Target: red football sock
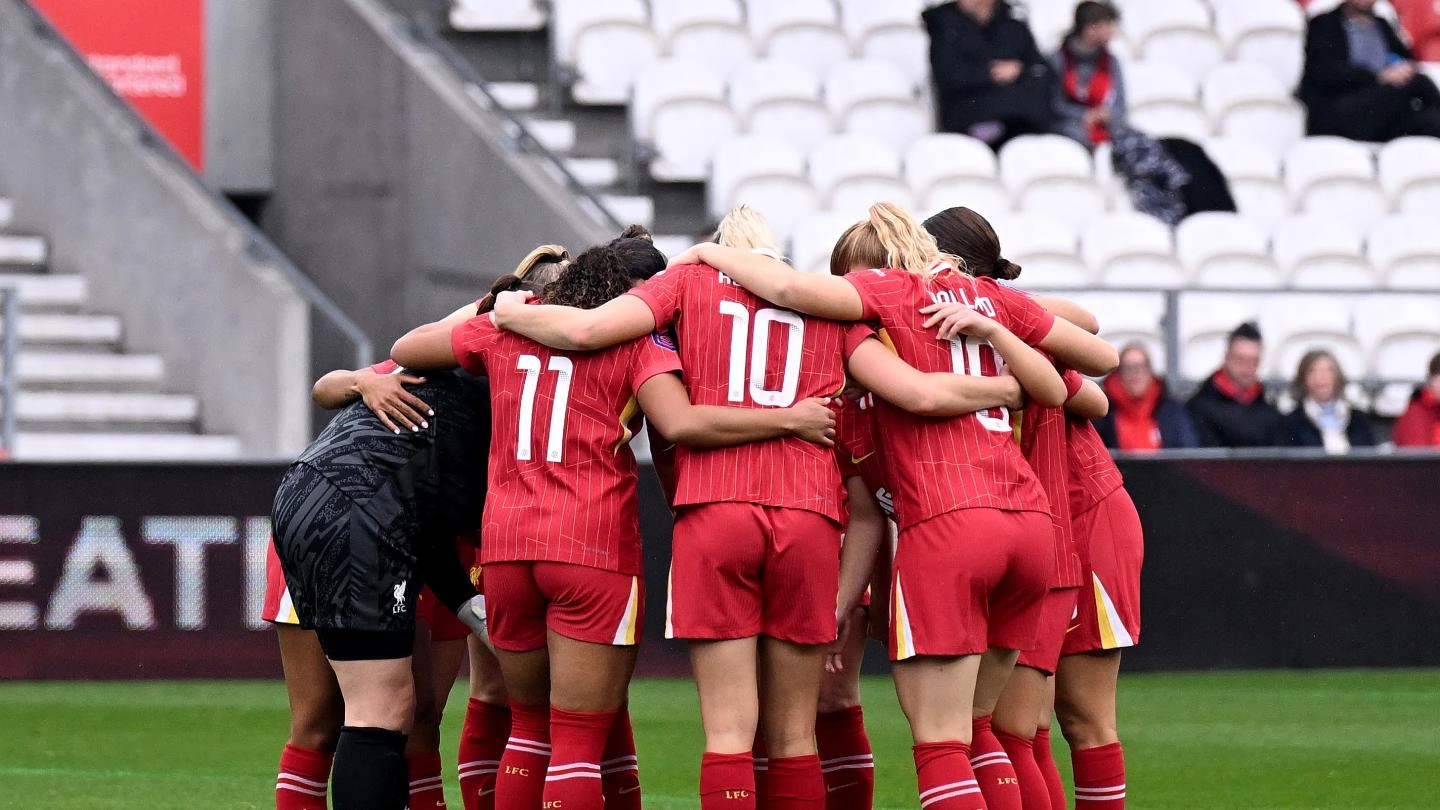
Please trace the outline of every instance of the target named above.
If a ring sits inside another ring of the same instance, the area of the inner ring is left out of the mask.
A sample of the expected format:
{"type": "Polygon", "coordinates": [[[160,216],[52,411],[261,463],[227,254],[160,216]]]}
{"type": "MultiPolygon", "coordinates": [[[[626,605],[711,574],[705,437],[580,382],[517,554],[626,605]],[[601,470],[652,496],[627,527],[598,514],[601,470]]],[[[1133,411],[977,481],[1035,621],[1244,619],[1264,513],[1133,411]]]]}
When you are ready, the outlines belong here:
{"type": "Polygon", "coordinates": [[[442,766],[440,754],[436,752],[406,755],[409,774],[409,807],[413,810],[444,810],[446,806],[441,772],[442,766]]]}
{"type": "Polygon", "coordinates": [[[918,743],[912,746],[916,765],[921,810],[986,810],[985,800],[970,765],[970,747],[963,742],[946,742],[918,743]]]}
{"type": "Polygon", "coordinates": [[[638,764],[630,715],[626,706],[617,713],[602,755],[602,786],[607,810],[641,810],[642,805],[638,764]]]}
{"type": "Polygon", "coordinates": [[[1039,728],[1034,741],[1033,750],[1035,758],[1049,793],[1052,810],[1065,810],[1067,805],[1065,788],[1056,762],[1053,755],[1052,743],[1049,728],[1039,728]]]}
{"type": "Polygon", "coordinates": [[[601,778],[601,758],[617,712],[573,712],[551,707],[550,714],[552,751],[546,775],[542,807],[569,810],[603,810],[604,800],[601,778]]]}
{"type": "Polygon", "coordinates": [[[493,810],[496,782],[500,761],[510,734],[511,712],[509,708],[471,698],[468,703],[458,749],[458,773],[464,810],[493,810]]]}
{"type": "Polygon", "coordinates": [[[995,731],[996,736],[1010,759],[1016,774],[1019,789],[1024,810],[1051,810],[1051,805],[1049,791],[1036,760],[1034,740],[1001,729],[995,731]]]}
{"type": "Polygon", "coordinates": [[[757,728],[755,740],[752,746],[753,765],[755,784],[755,794],[756,806],[762,809],[768,807],[768,778],[769,762],[768,741],[762,728],[757,728]]]}
{"type": "Polygon", "coordinates": [[[541,810],[547,770],[551,754],[550,733],[550,709],[548,705],[531,706],[511,701],[512,724],[511,733],[501,758],[496,781],[495,805],[508,810],[541,810]]]}
{"type": "Polygon", "coordinates": [[[973,719],[970,763],[984,795],[985,802],[989,810],[1023,810],[1021,795],[1014,767],[993,731],[990,716],[973,719]]]}
{"type": "Polygon", "coordinates": [[[770,757],[767,775],[767,798],[769,810],[823,810],[826,800],[826,788],[821,773],[820,760],[817,754],[788,757],[770,757]]]}
{"type": "Polygon", "coordinates": [[[327,810],[327,787],[334,755],[286,744],[280,760],[276,788],[276,810],[327,810]]]}
{"type": "Polygon", "coordinates": [[[754,759],[751,754],[722,754],[707,752],[702,757],[700,780],[701,810],[756,810],[754,759]]]}
{"type": "Polygon", "coordinates": [[[872,749],[865,729],[862,708],[857,705],[846,709],[818,714],[816,725],[816,740],[826,792],[826,810],[872,810],[874,790],[874,766],[872,749]]]}
{"type": "Polygon", "coordinates": [[[1103,746],[1071,751],[1075,786],[1075,810],[1121,810],[1125,807],[1126,789],[1125,763],[1121,743],[1117,742],[1103,746]]]}

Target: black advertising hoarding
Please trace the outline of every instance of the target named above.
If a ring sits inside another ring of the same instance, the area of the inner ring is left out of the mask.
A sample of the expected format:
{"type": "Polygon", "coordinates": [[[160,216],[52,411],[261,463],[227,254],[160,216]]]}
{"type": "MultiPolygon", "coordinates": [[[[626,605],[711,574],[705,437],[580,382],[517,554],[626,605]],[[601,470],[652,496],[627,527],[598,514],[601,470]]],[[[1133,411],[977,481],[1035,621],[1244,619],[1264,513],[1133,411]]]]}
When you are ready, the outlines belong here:
{"type": "MultiPolygon", "coordinates": [[[[1440,457],[1371,459],[1127,460],[1121,464],[1147,531],[1142,646],[1127,655],[1127,669],[1296,666],[1440,665],[1440,457]]],[[[283,465],[98,465],[0,464],[0,679],[66,678],[270,677],[280,674],[274,641],[259,620],[270,502],[283,465]]],[[[647,617],[641,674],[682,675],[688,671],[682,644],[663,641],[670,519],[652,475],[644,474],[641,489],[641,520],[646,539],[647,617]]]]}

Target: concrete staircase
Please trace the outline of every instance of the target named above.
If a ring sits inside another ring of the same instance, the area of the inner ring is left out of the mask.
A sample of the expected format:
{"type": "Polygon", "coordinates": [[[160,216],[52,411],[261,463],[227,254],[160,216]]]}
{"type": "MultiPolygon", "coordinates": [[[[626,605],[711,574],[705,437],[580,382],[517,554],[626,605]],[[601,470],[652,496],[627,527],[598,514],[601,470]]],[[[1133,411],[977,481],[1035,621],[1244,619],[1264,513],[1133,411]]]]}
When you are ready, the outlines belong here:
{"type": "MultiPolygon", "coordinates": [[[[168,392],[164,361],[159,355],[124,352],[122,322],[115,316],[87,311],[87,287],[85,277],[47,272],[48,246],[43,237],[12,233],[13,207],[8,199],[0,198],[0,286],[17,290],[21,309],[18,326],[20,346],[16,367],[20,390],[15,406],[19,432],[11,456],[22,461],[115,460],[213,460],[239,457],[240,443],[232,436],[202,434],[199,401],[193,395],[168,392]]],[[[0,320],[0,331],[12,326],[0,320]]],[[[12,404],[0,401],[0,409],[12,404]]]]}

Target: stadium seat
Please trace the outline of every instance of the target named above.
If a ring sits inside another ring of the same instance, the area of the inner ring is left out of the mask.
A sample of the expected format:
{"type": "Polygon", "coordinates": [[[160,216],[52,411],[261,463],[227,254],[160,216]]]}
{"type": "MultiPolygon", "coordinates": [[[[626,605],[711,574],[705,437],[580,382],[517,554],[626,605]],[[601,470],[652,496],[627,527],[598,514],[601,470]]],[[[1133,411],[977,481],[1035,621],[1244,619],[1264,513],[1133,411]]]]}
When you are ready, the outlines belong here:
{"type": "Polygon", "coordinates": [[[1187,292],[1179,296],[1177,319],[1177,331],[1181,355],[1179,360],[1182,377],[1189,380],[1204,380],[1221,365],[1229,333],[1244,321],[1258,321],[1262,306],[1263,296],[1247,293],[1187,292]]]}
{"type": "Polygon", "coordinates": [[[928,36],[920,25],[920,14],[924,4],[915,0],[889,0],[885,2],[870,0],[840,0],[842,27],[859,57],[887,60],[901,69],[915,87],[927,86],[930,80],[930,69],[928,57],[928,36]]]}
{"type": "Polygon", "coordinates": [[[848,60],[832,65],[826,74],[823,84],[825,100],[839,131],[873,138],[885,143],[897,152],[902,152],[918,138],[932,130],[932,119],[928,111],[920,106],[910,83],[898,67],[880,60],[848,60]]]}
{"type": "Polygon", "coordinates": [[[708,175],[711,155],[720,144],[738,131],[739,124],[726,98],[726,82],[719,72],[703,62],[670,59],[659,61],[644,69],[636,79],[630,112],[633,132],[639,141],[654,145],[658,157],[650,165],[651,175],[657,180],[668,182],[704,180],[708,175]]]}
{"type": "Polygon", "coordinates": [[[1045,215],[1026,212],[997,215],[989,218],[1000,239],[1004,256],[1022,267],[1021,284],[1027,288],[1050,289],[1066,289],[1094,287],[1094,275],[1078,257],[1078,235],[1068,223],[1045,215]]]}
{"type": "Polygon", "coordinates": [[[1259,141],[1278,154],[1303,137],[1305,124],[1304,111],[1280,80],[1265,66],[1245,63],[1230,63],[1216,66],[1206,74],[1202,82],[1202,103],[1217,134],[1241,136],[1259,141]]]}
{"type": "Polygon", "coordinates": [[[1382,146],[1376,157],[1379,181],[1397,211],[1432,214],[1440,210],[1440,139],[1429,137],[1403,137],[1382,146]]]}
{"type": "Polygon", "coordinates": [[[1330,136],[1304,138],[1292,145],[1284,156],[1284,174],[1286,185],[1297,211],[1340,219],[1349,219],[1363,229],[1384,214],[1388,208],[1385,197],[1374,177],[1375,168],[1370,149],[1349,139],[1330,136]]]}
{"type": "Polygon", "coordinates": [[[1119,349],[1129,343],[1137,342],[1145,346],[1152,359],[1152,368],[1162,375],[1169,366],[1165,343],[1165,327],[1166,305],[1165,294],[1157,292],[1092,292],[1066,296],[1095,315],[1100,325],[1099,336],[1119,349]]]}
{"type": "Polygon", "coordinates": [[[1429,360],[1440,348],[1440,305],[1433,296],[1418,296],[1399,294],[1376,294],[1359,298],[1355,307],[1354,334],[1368,350],[1367,374],[1382,380],[1422,380],[1429,360]]]}
{"type": "Polygon", "coordinates": [[[1198,101],[1198,87],[1195,80],[1178,67],[1162,62],[1137,62],[1125,66],[1125,87],[1129,121],[1132,126],[1154,137],[1179,137],[1196,142],[1202,142],[1210,130],[1208,120],[1198,101]]]}
{"type": "Polygon", "coordinates": [[[639,70],[660,57],[661,44],[650,26],[647,8],[642,0],[555,0],[552,5],[552,44],[557,62],[574,68],[578,77],[571,89],[574,99],[580,104],[622,104],[629,101],[634,77],[639,70]]]}
{"type": "Polygon", "coordinates": [[[1362,233],[1358,227],[1343,219],[1314,215],[1300,214],[1283,220],[1273,233],[1272,248],[1275,259],[1292,287],[1317,289],[1364,289],[1376,286],[1375,274],[1364,254],[1362,233]]]}
{"type": "Polygon", "coordinates": [[[1143,60],[1167,62],[1195,77],[1201,76],[1224,59],[1221,44],[1213,31],[1209,8],[1198,0],[1166,0],[1162,2],[1145,2],[1126,5],[1121,24],[1127,37],[1133,45],[1135,54],[1143,60]]]}
{"type": "Polygon", "coordinates": [[[1385,286],[1400,289],[1440,290],[1440,229],[1436,229],[1434,218],[1413,214],[1396,214],[1381,219],[1372,226],[1366,238],[1366,254],[1385,286]]]}
{"type": "Polygon", "coordinates": [[[752,50],[748,32],[745,28],[743,10],[738,0],[650,0],[651,24],[664,45],[665,52],[673,58],[703,60],[713,68],[725,72],[751,58],[752,50]]]}
{"type": "Polygon", "coordinates": [[[710,215],[719,218],[735,205],[744,202],[755,208],[767,217],[778,234],[787,235],[801,216],[820,207],[819,196],[805,175],[805,158],[797,148],[782,141],[752,136],[738,136],[723,143],[713,156],[711,178],[707,186],[707,201],[710,215]]]}
{"type": "Polygon", "coordinates": [[[543,28],[547,21],[547,15],[536,0],[456,0],[449,10],[449,24],[459,31],[533,31],[543,28]]]}
{"type": "Polygon", "coordinates": [[[1090,220],[1081,232],[1080,241],[1081,254],[1086,263],[1106,287],[1137,287],[1178,288],[1186,283],[1185,272],[1175,258],[1171,230],[1165,223],[1151,216],[1136,212],[1116,212],[1098,216],[1090,220]]]}
{"type": "Polygon", "coordinates": [[[754,135],[778,138],[806,151],[834,133],[834,123],[829,111],[822,102],[819,81],[805,68],[786,61],[765,59],[746,62],[731,73],[729,81],[729,99],[746,132],[754,135]]]}
{"type": "Polygon", "coordinates": [[[1222,212],[1204,212],[1189,216],[1176,227],[1175,236],[1177,257],[1188,270],[1191,283],[1199,287],[1274,289],[1283,285],[1283,278],[1270,253],[1267,237],[1262,229],[1244,216],[1222,212]]]}
{"type": "Polygon", "coordinates": [[[1205,142],[1206,152],[1226,176],[1239,212],[1268,232],[1291,212],[1289,196],[1281,178],[1281,164],[1277,154],[1261,142],[1241,137],[1217,137],[1205,142]]]}
{"type": "Polygon", "coordinates": [[[808,158],[810,180],[824,202],[824,209],[858,219],[864,216],[871,204],[880,201],[890,201],[906,208],[913,208],[912,194],[901,176],[901,162],[898,154],[881,141],[857,135],[837,135],[823,141],[810,151],[808,158]]]}
{"type": "MultiPolygon", "coordinates": [[[[1070,0],[1026,0],[1024,7],[1027,17],[1027,21],[1038,46],[1043,53],[1050,54],[1057,50],[1066,34],[1072,26],[1075,3],[1070,0]]],[[[1127,69],[1125,76],[1127,86],[1131,73],[1127,69]]]]}
{"type": "Polygon", "coordinates": [[[770,0],[747,0],[747,21],[759,54],[800,64],[821,77],[832,64],[851,58],[854,49],[840,28],[833,0],[787,0],[781,3],[770,0]]]}
{"type": "Polygon", "coordinates": [[[1299,5],[1292,0],[1229,0],[1215,4],[1216,30],[1223,41],[1230,61],[1263,64],[1272,71],[1284,87],[1293,88],[1298,84],[1304,61],[1305,16],[1299,5]]]}
{"type": "Polygon", "coordinates": [[[960,134],[932,134],[921,138],[911,145],[904,158],[904,176],[919,201],[918,212],[926,216],[950,207],[962,205],[987,214],[1004,212],[1011,208],[1009,196],[999,181],[996,157],[991,149],[979,140],[960,134]]]}
{"type": "Polygon", "coordinates": [[[829,257],[838,238],[859,218],[833,212],[820,212],[807,217],[795,228],[792,243],[791,259],[794,267],[800,271],[821,274],[829,273],[829,257]]]}
{"type": "Polygon", "coordinates": [[[1089,153],[1076,142],[1059,135],[1033,135],[1016,137],[1002,148],[999,157],[1000,177],[1016,202],[1016,209],[1050,215],[1078,227],[1091,217],[1103,211],[1106,204],[1105,189],[1094,179],[1094,170],[1089,153]]]}
{"type": "Polygon", "coordinates": [[[1335,355],[1342,368],[1358,374],[1364,367],[1364,355],[1353,333],[1353,303],[1350,294],[1307,294],[1283,293],[1270,296],[1262,307],[1260,326],[1265,342],[1264,368],[1262,373],[1271,378],[1288,380],[1294,377],[1300,358],[1307,352],[1314,349],[1328,349],[1335,355]]]}

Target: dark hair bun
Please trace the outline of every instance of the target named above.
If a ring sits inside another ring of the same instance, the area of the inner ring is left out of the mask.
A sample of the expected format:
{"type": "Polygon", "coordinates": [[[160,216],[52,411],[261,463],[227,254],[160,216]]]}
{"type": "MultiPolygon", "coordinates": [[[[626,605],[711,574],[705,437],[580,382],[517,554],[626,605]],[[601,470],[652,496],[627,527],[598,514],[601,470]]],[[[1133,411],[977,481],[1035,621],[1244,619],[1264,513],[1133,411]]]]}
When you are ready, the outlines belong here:
{"type": "Polygon", "coordinates": [[[995,263],[994,270],[994,278],[1008,281],[1018,278],[1022,271],[1021,265],[1015,263],[1001,256],[995,263]]]}
{"type": "Polygon", "coordinates": [[[618,238],[623,239],[632,238],[643,239],[647,241],[653,242],[653,235],[644,225],[632,224],[623,230],[618,238]]]}

